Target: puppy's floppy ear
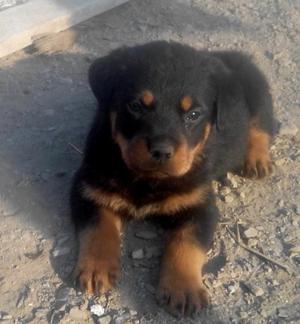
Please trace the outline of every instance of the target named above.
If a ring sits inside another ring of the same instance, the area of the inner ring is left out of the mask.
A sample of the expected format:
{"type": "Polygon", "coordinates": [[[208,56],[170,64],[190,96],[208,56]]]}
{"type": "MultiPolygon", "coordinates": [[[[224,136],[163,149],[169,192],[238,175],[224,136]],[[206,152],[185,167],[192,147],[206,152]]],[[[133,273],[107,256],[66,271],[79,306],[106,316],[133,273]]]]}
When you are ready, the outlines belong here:
{"type": "Polygon", "coordinates": [[[219,132],[226,131],[229,127],[233,127],[239,115],[242,113],[245,102],[242,86],[239,83],[233,72],[224,67],[215,71],[214,78],[214,82],[216,89],[216,94],[214,112],[214,116],[216,127],[219,132]]]}
{"type": "Polygon", "coordinates": [[[101,58],[100,58],[93,62],[89,69],[89,82],[92,90],[99,103],[100,107],[104,109],[108,107],[111,101],[114,92],[116,88],[119,81],[120,73],[119,64],[116,64],[114,57],[111,55],[101,58]]]}

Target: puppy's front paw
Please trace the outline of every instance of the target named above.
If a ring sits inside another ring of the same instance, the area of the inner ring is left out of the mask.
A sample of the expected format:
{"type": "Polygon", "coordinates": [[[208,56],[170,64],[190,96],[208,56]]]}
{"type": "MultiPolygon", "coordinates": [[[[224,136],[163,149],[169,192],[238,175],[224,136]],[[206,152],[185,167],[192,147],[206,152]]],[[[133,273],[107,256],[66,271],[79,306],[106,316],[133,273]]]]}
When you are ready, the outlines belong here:
{"type": "Polygon", "coordinates": [[[244,176],[250,178],[262,178],[272,173],[272,163],[269,157],[267,156],[251,156],[250,158],[249,156],[245,162],[243,173],[244,176]]]}
{"type": "Polygon", "coordinates": [[[113,258],[109,260],[105,259],[97,258],[93,256],[88,256],[79,259],[76,267],[74,272],[74,276],[76,280],[78,286],[81,290],[89,295],[98,295],[106,292],[113,288],[116,284],[120,276],[120,265],[119,260],[113,258]]]}
{"type": "Polygon", "coordinates": [[[171,274],[164,277],[162,277],[159,286],[157,295],[158,303],[163,306],[173,315],[177,317],[186,316],[195,316],[204,307],[208,305],[210,299],[207,291],[203,285],[200,279],[194,280],[189,279],[191,278],[179,278],[177,275],[176,278],[171,274]]]}

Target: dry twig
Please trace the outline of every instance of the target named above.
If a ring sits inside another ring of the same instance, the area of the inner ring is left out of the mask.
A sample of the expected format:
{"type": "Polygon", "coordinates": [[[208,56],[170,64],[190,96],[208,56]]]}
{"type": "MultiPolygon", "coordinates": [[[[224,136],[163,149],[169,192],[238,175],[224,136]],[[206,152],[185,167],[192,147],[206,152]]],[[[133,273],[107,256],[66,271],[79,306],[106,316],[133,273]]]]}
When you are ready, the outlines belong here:
{"type": "Polygon", "coordinates": [[[267,256],[249,247],[240,241],[238,239],[230,229],[226,225],[226,229],[234,240],[235,240],[237,244],[249,252],[253,253],[253,254],[262,259],[274,264],[283,269],[288,273],[291,274],[291,272],[290,267],[267,256]]]}

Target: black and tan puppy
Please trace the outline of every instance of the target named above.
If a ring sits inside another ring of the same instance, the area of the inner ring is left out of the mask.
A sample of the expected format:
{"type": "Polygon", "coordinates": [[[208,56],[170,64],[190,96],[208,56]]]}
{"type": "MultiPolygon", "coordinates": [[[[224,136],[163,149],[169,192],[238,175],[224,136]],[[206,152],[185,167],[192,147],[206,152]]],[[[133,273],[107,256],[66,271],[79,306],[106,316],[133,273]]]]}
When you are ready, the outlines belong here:
{"type": "Polygon", "coordinates": [[[269,148],[273,125],[272,102],[267,82],[262,74],[245,55],[235,52],[213,52],[199,51],[185,45],[160,41],[136,47],[119,49],[93,63],[89,72],[90,85],[99,103],[99,108],[87,140],[83,162],[75,177],[71,196],[72,214],[79,236],[80,248],[75,274],[82,289],[92,294],[107,291],[114,286],[120,274],[120,234],[125,220],[150,218],[159,222],[167,228],[165,251],[162,258],[158,294],[159,301],[175,314],[193,314],[208,303],[208,295],[202,283],[201,271],[206,259],[206,252],[211,243],[218,216],[211,187],[212,180],[220,178],[228,172],[243,169],[244,176],[263,177],[271,171],[269,148]]]}

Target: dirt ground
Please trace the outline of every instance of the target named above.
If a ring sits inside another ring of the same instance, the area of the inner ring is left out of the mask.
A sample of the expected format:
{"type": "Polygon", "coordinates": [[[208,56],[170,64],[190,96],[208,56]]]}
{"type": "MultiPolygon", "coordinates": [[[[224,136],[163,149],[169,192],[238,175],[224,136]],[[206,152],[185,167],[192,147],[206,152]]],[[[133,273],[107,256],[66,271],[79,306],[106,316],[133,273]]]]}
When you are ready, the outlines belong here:
{"type": "Polygon", "coordinates": [[[72,45],[70,32],[63,33],[34,47],[0,60],[0,323],[174,323],[178,321],[156,305],[155,298],[162,231],[146,223],[131,223],[125,231],[123,253],[123,276],[118,288],[107,296],[88,300],[74,290],[69,279],[76,255],[76,248],[73,229],[69,217],[68,194],[72,175],[80,163],[81,155],[75,148],[82,149],[87,131],[96,107],[95,102],[87,83],[87,70],[93,59],[121,45],[130,45],[159,39],[174,40],[190,44],[197,48],[242,50],[252,55],[254,60],[265,73],[271,84],[279,130],[271,149],[275,166],[274,175],[262,181],[252,181],[229,175],[223,184],[215,183],[217,200],[222,216],[205,275],[205,283],[212,297],[212,305],[196,319],[180,319],[177,323],[300,323],[300,146],[300,96],[300,5],[300,1],[260,0],[175,0],[134,0],[71,29],[76,41],[72,45]],[[287,267],[288,271],[247,251],[245,245],[287,267]],[[235,242],[238,227],[240,231],[242,247],[235,242]]]}

